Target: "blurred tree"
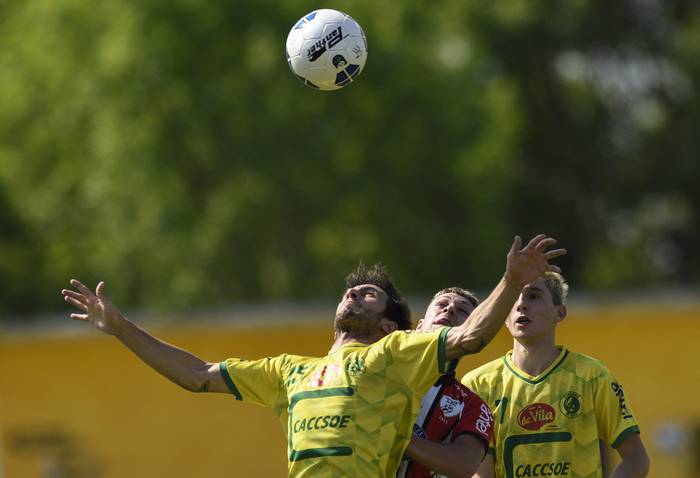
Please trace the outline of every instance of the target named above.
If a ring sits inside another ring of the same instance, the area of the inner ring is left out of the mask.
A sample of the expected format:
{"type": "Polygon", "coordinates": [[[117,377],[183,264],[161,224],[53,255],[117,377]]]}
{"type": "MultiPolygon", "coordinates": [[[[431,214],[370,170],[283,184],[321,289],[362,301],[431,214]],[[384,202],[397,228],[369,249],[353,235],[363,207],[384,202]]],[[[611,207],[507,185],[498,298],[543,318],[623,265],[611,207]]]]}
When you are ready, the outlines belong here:
{"type": "Polygon", "coordinates": [[[61,309],[57,292],[71,277],[106,280],[112,293],[125,305],[159,307],[203,306],[247,299],[320,297],[341,293],[341,278],[359,261],[384,261],[406,292],[423,293],[450,284],[489,288],[502,270],[505,251],[515,233],[550,232],[572,252],[561,262],[577,286],[609,288],[698,280],[699,259],[689,253],[698,240],[697,148],[700,6],[684,0],[606,2],[509,0],[487,4],[448,2],[428,8],[423,2],[349,1],[339,5],[362,24],[369,38],[369,64],[357,83],[335,93],[321,93],[302,86],[288,71],[282,50],[288,28],[312,6],[300,1],[142,1],[14,0],[0,5],[0,240],[4,255],[0,262],[1,310],[5,315],[61,309]]]}

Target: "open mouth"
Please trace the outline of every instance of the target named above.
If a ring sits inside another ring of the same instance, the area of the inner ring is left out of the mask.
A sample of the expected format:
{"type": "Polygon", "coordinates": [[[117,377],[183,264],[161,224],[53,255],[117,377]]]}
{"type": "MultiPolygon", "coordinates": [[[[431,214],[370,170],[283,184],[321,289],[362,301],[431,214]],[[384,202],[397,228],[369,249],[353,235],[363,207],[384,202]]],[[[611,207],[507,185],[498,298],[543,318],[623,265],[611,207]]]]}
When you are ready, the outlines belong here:
{"type": "Polygon", "coordinates": [[[527,325],[532,321],[526,317],[522,316],[518,318],[517,318],[515,322],[515,324],[520,325],[527,325]]]}

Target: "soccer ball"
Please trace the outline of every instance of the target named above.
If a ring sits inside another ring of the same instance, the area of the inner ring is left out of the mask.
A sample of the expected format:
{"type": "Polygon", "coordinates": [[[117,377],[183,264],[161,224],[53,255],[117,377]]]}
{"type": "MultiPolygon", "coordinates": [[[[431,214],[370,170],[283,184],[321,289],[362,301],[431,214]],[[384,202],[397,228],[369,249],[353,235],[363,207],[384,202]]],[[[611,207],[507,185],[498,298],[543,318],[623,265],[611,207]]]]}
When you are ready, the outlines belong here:
{"type": "Polygon", "coordinates": [[[291,30],[286,40],[286,55],[290,69],[302,82],[311,87],[322,90],[337,90],[352,82],[362,71],[367,59],[367,42],[363,31],[359,24],[347,14],[331,9],[320,9],[307,14],[298,21],[291,30]]]}

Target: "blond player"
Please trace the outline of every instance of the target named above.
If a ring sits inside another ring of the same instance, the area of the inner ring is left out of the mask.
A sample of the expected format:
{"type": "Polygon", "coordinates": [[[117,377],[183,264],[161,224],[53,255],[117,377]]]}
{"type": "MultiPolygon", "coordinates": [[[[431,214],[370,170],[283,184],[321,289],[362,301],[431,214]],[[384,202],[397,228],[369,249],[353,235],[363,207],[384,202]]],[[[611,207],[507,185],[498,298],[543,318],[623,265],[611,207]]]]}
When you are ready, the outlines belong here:
{"type": "Polygon", "coordinates": [[[492,409],[495,421],[492,448],[475,476],[482,478],[565,477],[582,477],[601,478],[603,472],[598,440],[603,440],[617,450],[622,460],[611,476],[615,478],[639,478],[647,476],[649,465],[648,456],[639,435],[639,428],[622,385],[600,361],[555,344],[556,326],[565,318],[568,286],[560,274],[549,272],[524,287],[505,324],[514,339],[514,348],[503,357],[473,370],[463,377],[462,382],[480,395],[492,409]]]}

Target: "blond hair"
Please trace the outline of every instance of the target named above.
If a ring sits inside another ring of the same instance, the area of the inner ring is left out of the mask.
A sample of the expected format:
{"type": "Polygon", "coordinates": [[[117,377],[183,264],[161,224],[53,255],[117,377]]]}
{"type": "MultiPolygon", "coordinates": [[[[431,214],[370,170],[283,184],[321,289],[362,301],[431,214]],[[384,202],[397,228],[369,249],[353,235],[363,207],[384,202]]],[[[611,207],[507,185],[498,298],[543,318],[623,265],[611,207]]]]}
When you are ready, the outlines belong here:
{"type": "Polygon", "coordinates": [[[562,275],[556,272],[546,272],[543,276],[545,284],[551,295],[554,305],[566,305],[569,288],[568,284],[562,275]]]}

